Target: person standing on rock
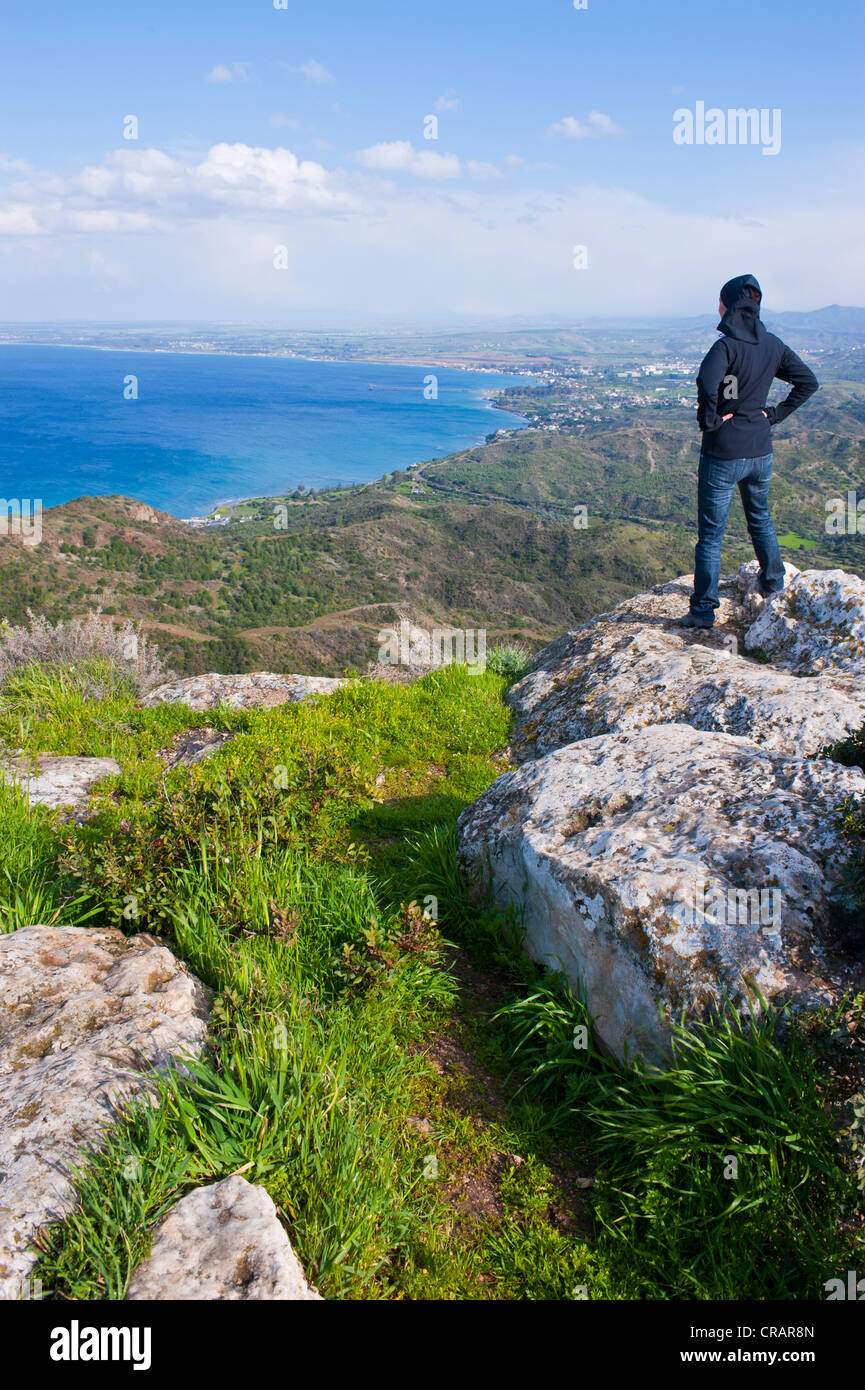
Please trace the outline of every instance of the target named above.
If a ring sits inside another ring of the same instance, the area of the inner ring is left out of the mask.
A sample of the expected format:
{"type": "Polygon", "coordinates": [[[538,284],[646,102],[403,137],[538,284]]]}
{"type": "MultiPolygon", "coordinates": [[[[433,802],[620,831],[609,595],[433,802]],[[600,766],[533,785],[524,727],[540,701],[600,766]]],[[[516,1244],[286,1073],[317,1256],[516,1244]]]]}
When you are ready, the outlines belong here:
{"type": "Polygon", "coordinates": [[[771,430],[819,389],[816,377],[794,352],[765,328],[760,318],[761,289],[754,275],[745,274],[728,281],[721,289],[719,306],[721,335],[704,358],[698,374],[698,424],[703,434],[698,479],[698,541],[695,552],[694,588],[683,627],[712,628],[718,600],[722,540],[735,487],[739,487],[749,533],[759,563],[758,590],[765,597],[784,588],[784,568],[773,523],[767,505],[773,464],[771,430]],[[767,396],[775,378],[791,384],[793,389],[778,406],[766,406],[767,396]]]}

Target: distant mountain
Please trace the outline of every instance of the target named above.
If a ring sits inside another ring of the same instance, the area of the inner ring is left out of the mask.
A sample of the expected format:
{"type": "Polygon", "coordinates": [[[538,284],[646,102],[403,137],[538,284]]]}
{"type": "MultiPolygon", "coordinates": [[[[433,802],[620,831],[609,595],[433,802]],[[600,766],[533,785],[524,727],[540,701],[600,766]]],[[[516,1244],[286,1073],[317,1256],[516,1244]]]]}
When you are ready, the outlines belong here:
{"type": "Polygon", "coordinates": [[[770,330],[774,323],[787,328],[812,329],[845,333],[858,333],[865,332],[865,308],[833,304],[813,311],[790,311],[773,314],[765,319],[770,330]]]}

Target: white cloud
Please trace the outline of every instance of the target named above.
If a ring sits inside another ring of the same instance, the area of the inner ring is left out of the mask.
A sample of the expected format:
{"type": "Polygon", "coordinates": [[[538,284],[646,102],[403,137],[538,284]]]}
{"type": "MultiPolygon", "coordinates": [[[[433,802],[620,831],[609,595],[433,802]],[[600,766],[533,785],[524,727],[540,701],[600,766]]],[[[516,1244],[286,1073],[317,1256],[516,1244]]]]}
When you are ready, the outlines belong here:
{"type": "Polygon", "coordinates": [[[302,75],[309,85],[325,85],[333,83],[335,79],[334,75],[322,64],[314,59],[310,59],[298,66],[291,66],[281,61],[279,65],[290,72],[302,75]]]}
{"type": "Polygon", "coordinates": [[[465,176],[483,180],[503,178],[501,170],[493,163],[469,159],[463,163],[455,154],[444,154],[428,149],[417,150],[409,141],[380,142],[357,152],[355,156],[357,162],[367,169],[388,173],[405,172],[420,178],[435,181],[453,180],[465,176]]]}
{"type": "MultiPolygon", "coordinates": [[[[156,229],[161,225],[159,221],[148,214],[125,210],[103,209],[72,210],[66,213],[66,224],[71,230],[94,233],[139,231],[156,229]]],[[[168,230],[169,224],[164,224],[164,229],[168,230]]]]}
{"type": "Polygon", "coordinates": [[[125,196],[162,202],[172,194],[182,192],[186,178],[183,165],[157,149],[129,150],[114,151],[101,166],[87,166],[72,184],[72,189],[98,199],[120,198],[125,196]]]}
{"type": "Polygon", "coordinates": [[[566,116],[560,121],[552,124],[548,129],[548,135],[564,135],[570,138],[579,139],[590,137],[593,133],[590,127],[573,117],[566,116]]]}
{"type": "Polygon", "coordinates": [[[481,179],[485,167],[447,155],[453,176],[396,177],[403,168],[414,174],[421,153],[405,142],[365,150],[352,171],[326,168],[287,149],[223,143],[192,154],[121,148],[72,175],[44,174],[19,179],[6,199],[0,194],[0,294],[5,318],[85,317],[98,301],[113,318],[220,318],[362,315],[367,312],[420,315],[444,312],[610,314],[691,313],[713,308],[725,266],[752,265],[773,309],[865,301],[865,269],[858,249],[865,234],[865,210],[849,176],[849,150],[804,202],[793,182],[782,202],[776,190],[750,190],[748,219],[721,217],[695,204],[674,206],[621,187],[550,185],[546,174],[522,164],[519,180],[481,179]],[[572,264],[575,243],[588,246],[589,269],[577,272],[572,264]],[[290,270],[274,270],[273,247],[286,245],[290,270]]]}
{"type": "Polygon", "coordinates": [[[503,177],[501,170],[494,164],[486,162],[472,160],[468,160],[465,167],[469,175],[476,178],[483,179],[499,178],[503,177]]]}
{"type": "Polygon", "coordinates": [[[214,83],[231,83],[237,81],[248,81],[252,64],[248,62],[235,62],[229,66],[221,64],[216,65],[207,75],[207,81],[214,83]]]}
{"type": "Polygon", "coordinates": [[[221,216],[227,208],[240,218],[284,209],[299,213],[342,214],[361,205],[352,192],[334,187],[333,176],[317,161],[301,160],[291,150],[222,143],[211,147],[202,159],[182,161],[155,149],[121,149],[109,153],[101,164],[88,166],[66,181],[51,175],[17,185],[15,202],[0,203],[0,235],[34,235],[66,229],[79,232],[116,233],[168,227],[181,220],[221,216]]]}
{"type": "Polygon", "coordinates": [[[31,172],[32,167],[27,161],[9,156],[0,152],[0,172],[8,172],[27,173],[31,172]]]}
{"type": "Polygon", "coordinates": [[[459,178],[463,170],[459,158],[452,154],[442,154],[429,150],[416,150],[409,141],[380,142],[358,152],[355,159],[365,168],[388,172],[407,172],[422,178],[437,180],[459,178]]]}
{"type": "Polygon", "coordinates": [[[593,110],[589,112],[588,121],[597,131],[600,135],[615,135],[624,133],[623,128],[615,123],[609,116],[596,110],[593,110]]]}
{"type": "Polygon", "coordinates": [[[324,210],[350,206],[354,200],[330,190],[328,173],[320,163],[298,159],[290,150],[280,147],[273,149],[223,143],[212,147],[203,161],[191,171],[191,186],[207,198],[241,206],[265,209],[310,207],[324,210]]]}
{"type": "Polygon", "coordinates": [[[9,235],[13,236],[38,234],[40,230],[36,215],[36,209],[25,204],[10,203],[5,206],[0,206],[0,235],[9,235]]]}
{"type": "Polygon", "coordinates": [[[623,128],[619,126],[607,114],[594,110],[588,114],[585,122],[571,116],[566,116],[550,126],[547,133],[551,135],[563,135],[569,138],[582,139],[606,135],[623,134],[623,128]]]}
{"type": "Polygon", "coordinates": [[[461,108],[461,101],[453,89],[449,90],[437,98],[434,104],[434,110],[438,112],[458,112],[461,108]]]}

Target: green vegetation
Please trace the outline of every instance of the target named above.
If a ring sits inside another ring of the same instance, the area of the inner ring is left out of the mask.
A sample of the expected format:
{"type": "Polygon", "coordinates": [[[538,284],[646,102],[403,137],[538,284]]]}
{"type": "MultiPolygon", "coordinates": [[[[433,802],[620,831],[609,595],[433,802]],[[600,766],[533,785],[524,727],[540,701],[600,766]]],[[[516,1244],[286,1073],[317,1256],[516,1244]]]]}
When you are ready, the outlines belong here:
{"type": "MultiPolygon", "coordinates": [[[[682,530],[682,558],[687,572],[693,560],[684,536],[694,534],[699,438],[685,409],[650,418],[637,409],[622,409],[610,417],[599,407],[602,419],[558,432],[525,431],[423,466],[424,481],[450,500],[479,491],[487,500],[522,506],[552,525],[566,523],[576,504],[588,509],[589,529],[583,540],[592,544],[595,528],[617,519],[652,528],[660,523],[682,530]]],[[[842,408],[843,390],[830,384],[786,423],[774,441],[772,505],[777,531],[786,538],[817,538],[809,548],[808,565],[862,572],[865,558],[860,537],[826,535],[827,502],[862,484],[865,469],[862,427],[865,416],[865,389],[857,387],[854,414],[842,408]]],[[[740,503],[734,500],[728,523],[728,546],[723,566],[731,568],[749,542],[740,503]]]]}
{"type": "Polygon", "coordinates": [[[589,1112],[598,1127],[598,1152],[606,1173],[597,1195],[597,1216],[615,1251],[615,1264],[642,1295],[651,1296],[663,1270],[664,1286],[679,1296],[702,1298],[798,1298],[804,1289],[818,1291],[827,1276],[823,1272],[841,1259],[843,1246],[836,1227],[839,1215],[856,1206],[852,1184],[835,1157],[836,1136],[818,1088],[816,1052],[793,1029],[779,1042],[777,1018],[770,1016],[744,1028],[737,1017],[676,1033],[672,1065],[661,1074],[629,1078],[628,1084],[606,1082],[589,1112]]]}
{"type": "Polygon", "coordinates": [[[509,503],[468,503],[431,493],[412,498],[401,484],[391,481],[311,499],[287,499],[274,527],[275,502],[248,504],[233,525],[195,531],[169,518],[143,521],[123,499],[82,499],[44,513],[42,545],[25,549],[12,542],[0,548],[0,606],[11,622],[24,623],[29,608],[55,621],[100,606],[128,619],[141,620],[171,667],[183,675],[210,670],[299,670],[312,674],[340,674],[346,669],[365,670],[381,646],[378,634],[408,616],[423,627],[486,628],[488,645],[520,641],[532,649],[581,618],[688,567],[688,542],[685,532],[611,520],[588,533],[575,531],[570,516],[551,524],[509,503]],[[98,521],[99,545],[85,555],[73,553],[83,521],[98,521]]]}
{"type": "Polygon", "coordinates": [[[811,539],[799,536],[793,532],[789,532],[778,536],[779,545],[789,549],[800,549],[811,550],[816,548],[817,542],[811,539]]]}
{"type": "Polygon", "coordinates": [[[510,717],[500,697],[520,664],[502,656],[503,674],[448,667],[410,686],[358,682],[307,705],[206,716],[235,735],[217,754],[189,769],[166,772],[158,754],[180,729],[203,721],[179,705],[143,711],[118,683],[95,698],[76,672],[18,672],[3,689],[2,734],[27,748],[115,754],[123,772],[104,784],[87,824],[60,823],[7,789],[0,910],[5,931],[35,919],[157,932],[215,992],[208,1052],[186,1075],[166,1078],[160,1108],[135,1107],[80,1175],[78,1208],[42,1236],[39,1272],[46,1290],[72,1298],[119,1297],[157,1219],[185,1189],[239,1170],[273,1194],[305,1267],[326,1296],[338,1298],[621,1298],[820,1297],[824,1280],[849,1266],[859,1234],[854,1166],[838,1147],[845,1093],[837,1081],[864,1026],[859,1005],[849,1007],[838,1043],[838,1019],[812,1019],[806,1030],[765,1023],[680,1033],[673,1062],[663,1073],[619,1066],[596,1050],[585,1007],[557,978],[546,976],[520,952],[518,921],[481,900],[456,867],[455,817],[502,770],[510,717]],[[723,1177],[730,1154],[739,1158],[738,1179],[723,1177]]]}
{"type": "Polygon", "coordinates": [[[510,684],[518,681],[532,669],[533,663],[532,653],[524,645],[517,643],[499,643],[487,657],[487,668],[495,674],[507,677],[510,684]]]}
{"type": "MultiPolygon", "coordinates": [[[[839,812],[839,827],[851,846],[851,854],[846,869],[846,877],[852,900],[860,910],[856,921],[848,924],[848,933],[860,946],[865,946],[865,935],[862,920],[865,915],[865,798],[848,798],[842,805],[839,812]]],[[[865,727],[851,737],[823,750],[822,755],[831,758],[845,766],[865,769],[865,727]]]]}

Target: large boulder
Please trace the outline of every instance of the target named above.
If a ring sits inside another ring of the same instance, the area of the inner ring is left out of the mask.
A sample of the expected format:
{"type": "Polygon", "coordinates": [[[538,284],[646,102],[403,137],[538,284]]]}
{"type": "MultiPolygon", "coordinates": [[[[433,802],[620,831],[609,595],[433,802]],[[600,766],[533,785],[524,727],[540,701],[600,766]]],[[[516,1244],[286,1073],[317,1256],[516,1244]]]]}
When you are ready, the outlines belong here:
{"type": "Polygon", "coordinates": [[[0,774],[7,783],[17,785],[25,792],[31,805],[39,805],[61,811],[72,810],[79,819],[84,816],[91,793],[102,778],[121,773],[120,765],[111,757],[84,757],[41,753],[33,757],[17,751],[4,758],[0,764],[0,774]]]}
{"type": "Polygon", "coordinates": [[[745,638],[746,649],[759,652],[776,664],[804,678],[822,671],[836,678],[852,680],[861,689],[865,681],[865,580],[841,570],[824,571],[812,570],[798,573],[780,594],[775,595],[757,613],[748,626],[745,638]]]}
{"type": "Polygon", "coordinates": [[[765,747],[809,756],[865,726],[865,659],[857,674],[854,665],[858,627],[865,631],[864,604],[843,606],[841,594],[849,601],[859,585],[865,603],[865,583],[837,572],[801,574],[789,565],[787,589],[764,603],[754,592],[755,563],[723,581],[718,625],[710,632],[682,629],[677,622],[686,610],[692,580],[687,576],[626,601],[559,638],[537,656],[535,669],[508,692],[515,715],[512,748],[517,759],[536,757],[580,739],[662,723],[687,723],[698,729],[744,736],[765,747]],[[835,628],[800,619],[794,628],[789,612],[834,613],[835,628]],[[748,658],[746,648],[784,657],[783,669],[748,658]],[[827,589],[838,601],[817,600],[827,589]]]}
{"type": "Polygon", "coordinates": [[[242,709],[278,706],[287,703],[296,703],[320,694],[330,694],[345,684],[344,679],[268,672],[256,672],[248,674],[231,674],[211,673],[174,680],[161,685],[146,694],[141,701],[143,707],[154,707],[161,704],[182,703],[197,711],[213,709],[221,704],[242,709]]]}
{"type": "Polygon", "coordinates": [[[846,904],[842,878],[847,851],[835,828],[836,809],[847,795],[865,795],[865,775],[857,769],[785,755],[744,738],[673,723],[631,729],[571,743],[498,779],[459,819],[462,865],[471,878],[489,879],[497,900],[521,911],[526,947],[535,958],[566,973],[585,993],[600,1041],[616,1055],[659,1057],[667,1047],[671,1020],[683,1010],[689,1018],[704,1017],[726,1000],[742,1011],[757,1004],[757,991],[768,1000],[826,1001],[856,982],[853,960],[845,957],[846,904]]]}
{"type": "Polygon", "coordinates": [[[36,1257],[30,1246],[38,1227],[68,1212],[75,1193],[69,1171],[84,1160],[86,1150],[99,1144],[105,1130],[116,1117],[116,1105],[151,1089],[154,1073],[167,1069],[177,1057],[199,1055],[205,1039],[209,992],[165,946],[146,934],[127,938],[119,930],[32,925],[0,937],[0,1294],[2,1298],[17,1298],[36,1257]]]}
{"type": "Polygon", "coordinates": [[[215,1300],[238,1301],[275,1300],[317,1300],[321,1297],[307,1282],[300,1264],[279,1221],[273,1201],[262,1187],[253,1186],[236,1174],[220,1182],[192,1190],[175,1205],[157,1228],[150,1254],[134,1272],[127,1293],[128,1300],[215,1300]]]}

